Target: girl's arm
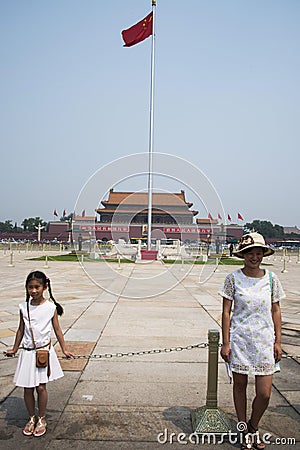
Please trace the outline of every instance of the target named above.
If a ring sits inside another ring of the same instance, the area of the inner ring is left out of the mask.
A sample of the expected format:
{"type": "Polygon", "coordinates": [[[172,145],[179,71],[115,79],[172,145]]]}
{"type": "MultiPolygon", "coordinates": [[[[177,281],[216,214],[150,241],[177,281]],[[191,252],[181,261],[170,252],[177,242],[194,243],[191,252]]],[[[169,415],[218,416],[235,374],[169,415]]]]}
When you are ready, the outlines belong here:
{"type": "Polygon", "coordinates": [[[65,356],[69,357],[73,357],[74,355],[66,350],[65,342],[61,328],[59,322],[57,312],[56,310],[52,319],[52,323],[54,331],[60,345],[61,349],[65,356]]]}
{"type": "Polygon", "coordinates": [[[275,338],[274,349],[274,354],[275,362],[276,362],[280,361],[282,356],[281,339],[281,328],[282,324],[281,315],[281,310],[279,302],[273,302],[271,311],[272,313],[272,317],[274,325],[275,338]]]}
{"type": "Polygon", "coordinates": [[[225,362],[229,362],[230,360],[230,344],[229,340],[230,334],[230,318],[232,303],[232,301],[224,297],[223,298],[222,323],[222,341],[221,356],[224,360],[225,362]]]}
{"type": "Polygon", "coordinates": [[[8,349],[6,352],[6,355],[8,356],[12,356],[17,352],[23,337],[24,333],[24,322],[23,317],[21,311],[20,312],[19,325],[16,334],[14,344],[12,349],[8,349]]]}

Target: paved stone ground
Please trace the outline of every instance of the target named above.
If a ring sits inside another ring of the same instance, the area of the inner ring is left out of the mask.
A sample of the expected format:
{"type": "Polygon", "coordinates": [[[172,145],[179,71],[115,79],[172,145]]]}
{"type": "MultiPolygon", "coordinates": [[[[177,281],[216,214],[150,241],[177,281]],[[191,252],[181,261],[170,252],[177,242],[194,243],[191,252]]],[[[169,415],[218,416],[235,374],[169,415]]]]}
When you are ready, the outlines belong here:
{"type": "MultiPolygon", "coordinates": [[[[208,349],[197,349],[101,359],[62,361],[65,374],[64,378],[48,384],[49,398],[47,417],[48,433],[40,438],[22,436],[22,428],[27,419],[22,389],[15,387],[12,381],[17,359],[1,356],[0,391],[0,449],[70,449],[141,450],[194,448],[190,413],[206,403],[208,349]]],[[[209,329],[220,329],[221,303],[217,291],[227,273],[233,270],[234,266],[206,266],[180,265],[166,266],[159,262],[132,264],[89,262],[81,264],[73,262],[53,262],[50,256],[47,268],[44,261],[30,261],[36,254],[16,253],[14,257],[14,267],[10,266],[9,254],[0,254],[1,281],[0,286],[0,352],[12,346],[18,322],[18,305],[24,298],[24,280],[30,271],[36,269],[45,271],[52,281],[54,295],[66,310],[60,321],[68,346],[77,354],[122,353],[187,346],[207,342],[209,329]]],[[[299,359],[283,358],[281,373],[274,375],[272,398],[261,424],[261,433],[270,433],[273,444],[279,449],[300,448],[299,420],[300,416],[299,371],[299,359]],[[296,443],[287,442],[288,438],[297,439],[296,443]],[[275,444],[275,439],[280,439],[280,444],[275,444]]],[[[286,354],[299,355],[300,312],[299,307],[299,266],[295,257],[287,264],[287,272],[282,274],[283,264],[279,258],[270,257],[267,262],[273,271],[279,275],[288,298],[282,303],[283,325],[283,347],[286,354]]],[[[233,422],[235,417],[232,399],[232,388],[228,382],[224,364],[220,359],[218,381],[218,404],[233,422]]],[[[238,444],[222,443],[222,449],[239,448],[238,444]]],[[[253,380],[249,380],[249,398],[254,393],[253,380]]],[[[212,446],[201,442],[195,448],[206,448],[212,446]]]]}

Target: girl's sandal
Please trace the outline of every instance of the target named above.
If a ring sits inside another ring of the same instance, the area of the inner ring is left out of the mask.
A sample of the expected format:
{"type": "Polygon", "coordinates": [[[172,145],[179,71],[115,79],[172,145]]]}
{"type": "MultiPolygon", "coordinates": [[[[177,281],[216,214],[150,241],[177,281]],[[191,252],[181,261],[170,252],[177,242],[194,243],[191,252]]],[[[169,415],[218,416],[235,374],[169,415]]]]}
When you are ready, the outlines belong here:
{"type": "Polygon", "coordinates": [[[43,417],[38,417],[38,421],[34,431],[33,434],[35,437],[39,437],[45,434],[46,432],[46,430],[47,424],[45,420],[45,416],[41,416],[43,417]]]}
{"type": "Polygon", "coordinates": [[[31,436],[33,434],[35,427],[35,416],[33,415],[34,416],[30,416],[29,420],[26,424],[23,430],[23,434],[26,436],[31,436]]]}
{"type": "Polygon", "coordinates": [[[257,450],[264,450],[265,448],[265,444],[260,440],[259,431],[253,427],[250,420],[247,422],[249,433],[251,433],[252,438],[253,442],[252,443],[252,447],[257,450]]]}

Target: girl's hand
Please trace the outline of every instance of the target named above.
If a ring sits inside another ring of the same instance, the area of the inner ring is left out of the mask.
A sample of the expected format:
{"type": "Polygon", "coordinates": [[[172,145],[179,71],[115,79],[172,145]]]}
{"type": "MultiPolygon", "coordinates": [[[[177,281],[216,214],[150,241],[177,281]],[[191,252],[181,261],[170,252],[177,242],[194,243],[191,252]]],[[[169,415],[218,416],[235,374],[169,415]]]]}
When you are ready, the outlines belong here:
{"type": "Polygon", "coordinates": [[[4,352],[7,357],[11,357],[15,355],[16,353],[17,352],[12,349],[9,349],[5,352],[4,352]]]}
{"type": "Polygon", "coordinates": [[[230,354],[231,350],[230,349],[230,345],[228,344],[223,344],[220,353],[222,358],[225,362],[229,363],[230,359],[230,354]]]}
{"type": "Polygon", "coordinates": [[[276,363],[280,361],[282,357],[282,351],[281,344],[275,342],[274,345],[274,355],[275,361],[276,363]]]}
{"type": "Polygon", "coordinates": [[[65,350],[64,352],[63,350],[64,355],[69,359],[70,358],[74,358],[74,356],[76,356],[71,353],[65,350]]]}

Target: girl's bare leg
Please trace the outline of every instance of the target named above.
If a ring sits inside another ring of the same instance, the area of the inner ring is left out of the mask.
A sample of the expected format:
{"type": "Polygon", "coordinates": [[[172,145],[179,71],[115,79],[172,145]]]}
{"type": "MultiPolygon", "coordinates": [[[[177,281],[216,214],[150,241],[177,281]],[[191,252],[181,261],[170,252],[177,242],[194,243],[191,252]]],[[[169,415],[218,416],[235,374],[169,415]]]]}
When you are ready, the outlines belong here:
{"type": "Polygon", "coordinates": [[[35,403],[34,392],[34,388],[24,388],[24,400],[29,416],[34,416],[35,414],[35,403]]]}
{"type": "Polygon", "coordinates": [[[45,416],[48,399],[48,394],[45,382],[44,384],[40,384],[36,389],[38,394],[38,402],[39,416],[41,417],[45,416]]]}

